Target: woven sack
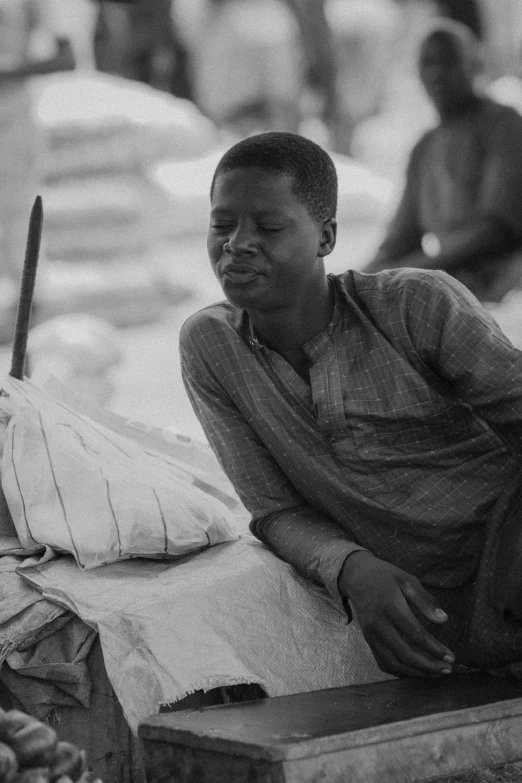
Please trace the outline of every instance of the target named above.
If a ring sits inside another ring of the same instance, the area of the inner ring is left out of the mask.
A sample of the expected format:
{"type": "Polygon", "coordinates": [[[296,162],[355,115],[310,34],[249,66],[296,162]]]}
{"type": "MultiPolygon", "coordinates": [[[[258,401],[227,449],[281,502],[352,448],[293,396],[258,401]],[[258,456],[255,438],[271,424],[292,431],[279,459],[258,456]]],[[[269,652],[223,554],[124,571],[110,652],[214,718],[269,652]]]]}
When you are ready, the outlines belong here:
{"type": "Polygon", "coordinates": [[[47,394],[29,381],[22,382],[9,378],[4,387],[13,411],[6,430],[2,467],[2,487],[21,545],[32,549],[36,544],[47,545],[57,552],[73,554],[80,568],[89,569],[108,563],[135,557],[166,558],[176,557],[240,537],[233,516],[225,504],[227,495],[199,479],[195,470],[165,450],[159,451],[144,444],[130,426],[121,434],[47,394]]]}

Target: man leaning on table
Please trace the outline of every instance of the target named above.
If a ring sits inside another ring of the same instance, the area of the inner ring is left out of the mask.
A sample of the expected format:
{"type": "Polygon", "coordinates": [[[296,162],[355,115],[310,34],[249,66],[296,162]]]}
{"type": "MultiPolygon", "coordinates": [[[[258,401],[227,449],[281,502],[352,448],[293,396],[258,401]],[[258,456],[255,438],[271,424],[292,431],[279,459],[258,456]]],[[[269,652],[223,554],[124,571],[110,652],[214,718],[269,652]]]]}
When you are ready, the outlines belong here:
{"type": "Polygon", "coordinates": [[[401,677],[450,673],[457,665],[498,665],[522,659],[522,637],[516,617],[522,616],[514,582],[507,596],[504,581],[489,600],[499,565],[490,547],[516,511],[522,456],[522,357],[466,288],[443,272],[399,268],[370,275],[351,270],[339,275],[326,274],[324,260],[336,245],[337,176],[331,157],[313,142],[290,133],[267,133],[234,144],[219,162],[212,182],[208,254],[227,300],[202,309],[185,322],[180,337],[183,378],[194,409],[218,458],[252,516],[251,531],[310,580],[326,589],[351,618],[352,609],[381,669],[401,677]]]}

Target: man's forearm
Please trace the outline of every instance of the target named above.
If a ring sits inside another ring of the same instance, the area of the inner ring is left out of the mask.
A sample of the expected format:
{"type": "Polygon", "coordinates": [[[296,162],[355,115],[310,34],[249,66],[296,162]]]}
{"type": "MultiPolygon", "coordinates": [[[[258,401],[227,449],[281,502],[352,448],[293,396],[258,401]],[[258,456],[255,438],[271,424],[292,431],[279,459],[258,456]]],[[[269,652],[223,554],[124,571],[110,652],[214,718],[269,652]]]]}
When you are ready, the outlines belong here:
{"type": "Polygon", "coordinates": [[[502,255],[515,249],[520,242],[510,228],[497,219],[485,217],[475,221],[444,235],[425,235],[422,240],[422,249],[405,252],[406,244],[399,253],[400,246],[395,243],[384,243],[375,258],[363,271],[374,272],[384,269],[410,267],[451,272],[461,266],[476,263],[489,258],[502,255]]]}
{"type": "Polygon", "coordinates": [[[347,556],[356,551],[363,549],[351,539],[349,533],[327,517],[308,506],[303,505],[284,510],[251,522],[251,531],[286,561],[293,565],[298,571],[315,583],[325,587],[333,598],[342,606],[337,581],[342,567],[347,556]]]}

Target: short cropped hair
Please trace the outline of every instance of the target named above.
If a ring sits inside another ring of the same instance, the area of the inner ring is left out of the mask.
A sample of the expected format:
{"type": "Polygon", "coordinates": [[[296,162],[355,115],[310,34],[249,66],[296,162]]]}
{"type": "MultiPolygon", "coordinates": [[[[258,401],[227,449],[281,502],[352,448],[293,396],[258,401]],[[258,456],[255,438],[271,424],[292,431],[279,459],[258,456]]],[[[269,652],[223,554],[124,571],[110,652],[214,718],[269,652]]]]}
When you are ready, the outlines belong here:
{"type": "Polygon", "coordinates": [[[251,136],[232,146],[221,158],[214,173],[210,192],[212,197],[217,177],[235,169],[252,167],[284,173],[293,177],[292,191],[296,197],[307,209],[312,218],[320,222],[336,216],[338,182],[335,166],[330,156],[319,145],[301,135],[285,132],[268,132],[251,136]]]}

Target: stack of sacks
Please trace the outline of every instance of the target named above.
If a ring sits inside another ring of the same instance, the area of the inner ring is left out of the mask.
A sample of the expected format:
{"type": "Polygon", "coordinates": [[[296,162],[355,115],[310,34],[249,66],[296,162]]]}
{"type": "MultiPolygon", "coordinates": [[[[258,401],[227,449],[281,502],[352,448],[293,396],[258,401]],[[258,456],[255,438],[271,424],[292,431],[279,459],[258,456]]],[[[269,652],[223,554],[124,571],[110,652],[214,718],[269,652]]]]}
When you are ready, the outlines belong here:
{"type": "Polygon", "coordinates": [[[118,329],[105,321],[92,315],[84,313],[71,313],[52,318],[31,329],[28,339],[28,358],[31,380],[42,386],[50,375],[66,385],[101,405],[106,405],[110,402],[114,389],[114,372],[123,358],[123,349],[118,329]]]}
{"type": "Polygon", "coordinates": [[[143,257],[130,257],[116,256],[105,261],[88,261],[73,263],[66,261],[55,261],[45,265],[39,286],[38,315],[40,321],[70,313],[87,313],[108,321],[118,327],[147,323],[162,315],[166,307],[183,301],[192,295],[192,287],[170,272],[166,264],[162,266],[152,253],[143,257]]]}
{"type": "Polygon", "coordinates": [[[45,221],[46,251],[49,258],[70,261],[101,259],[109,260],[115,256],[138,256],[148,248],[148,227],[144,219],[140,183],[131,175],[116,174],[114,182],[106,176],[88,180],[66,180],[58,185],[47,189],[45,196],[45,221]]]}
{"type": "MultiPolygon", "coordinates": [[[[64,299],[69,298],[76,305],[82,291],[87,301],[96,298],[100,292],[100,279],[106,276],[110,290],[113,286],[111,269],[116,269],[119,287],[129,304],[123,322],[132,322],[162,311],[166,304],[184,297],[186,293],[182,288],[164,290],[160,272],[150,260],[155,238],[148,201],[149,184],[145,172],[153,162],[167,158],[183,159],[207,153],[216,144],[217,130],[190,102],[116,76],[92,72],[75,71],[40,77],[33,84],[35,114],[45,140],[43,201],[45,214],[43,246],[50,265],[49,315],[62,311],[64,299]],[[63,292],[63,267],[53,268],[53,261],[72,265],[65,283],[67,297],[63,292]],[[71,277],[77,277],[78,297],[71,296],[71,277]]],[[[123,323],[121,307],[112,315],[109,296],[104,297],[101,314],[119,324],[123,323]]]]}
{"type": "Polygon", "coordinates": [[[154,160],[171,157],[186,158],[201,154],[216,143],[216,128],[191,102],[117,76],[96,72],[73,71],[40,78],[34,85],[35,108],[38,119],[48,136],[47,174],[53,179],[138,169],[154,160]]]}
{"type": "MultiPolygon", "coordinates": [[[[151,166],[149,174],[152,187],[149,203],[154,214],[155,230],[157,235],[169,239],[196,233],[203,234],[208,230],[210,203],[209,194],[213,174],[219,160],[226,148],[221,148],[201,157],[197,160],[161,162],[151,166]]],[[[339,181],[338,220],[340,226],[348,228],[363,224],[386,224],[395,201],[395,189],[388,180],[347,156],[334,153],[330,154],[335,164],[339,181]]]]}

